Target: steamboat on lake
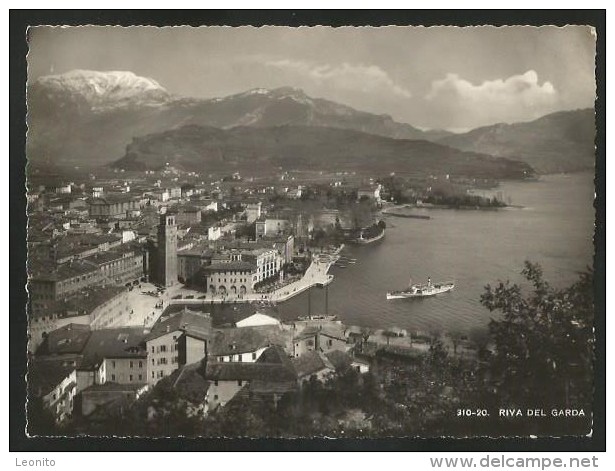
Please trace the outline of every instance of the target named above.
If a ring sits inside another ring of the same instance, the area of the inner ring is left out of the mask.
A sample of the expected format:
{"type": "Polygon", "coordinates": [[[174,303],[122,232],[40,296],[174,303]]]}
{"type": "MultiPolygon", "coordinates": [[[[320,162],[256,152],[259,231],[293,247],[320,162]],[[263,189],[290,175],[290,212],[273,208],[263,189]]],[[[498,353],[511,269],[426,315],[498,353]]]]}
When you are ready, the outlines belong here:
{"type": "Polygon", "coordinates": [[[413,298],[420,298],[433,296],[450,291],[454,288],[455,284],[453,282],[439,283],[432,283],[430,278],[428,278],[427,284],[413,284],[411,279],[409,285],[406,290],[387,292],[387,300],[413,298]]]}

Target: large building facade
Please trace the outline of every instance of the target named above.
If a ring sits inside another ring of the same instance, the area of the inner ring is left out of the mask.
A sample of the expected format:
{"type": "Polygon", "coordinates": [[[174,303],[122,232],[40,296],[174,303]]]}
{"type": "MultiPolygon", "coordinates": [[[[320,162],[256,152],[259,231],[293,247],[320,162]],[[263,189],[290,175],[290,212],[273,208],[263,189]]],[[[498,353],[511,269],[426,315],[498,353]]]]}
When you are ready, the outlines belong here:
{"type": "Polygon", "coordinates": [[[206,290],[212,295],[239,297],[253,292],[255,281],[256,265],[252,263],[239,260],[234,260],[227,262],[221,262],[213,263],[204,269],[206,276],[206,290]]]}

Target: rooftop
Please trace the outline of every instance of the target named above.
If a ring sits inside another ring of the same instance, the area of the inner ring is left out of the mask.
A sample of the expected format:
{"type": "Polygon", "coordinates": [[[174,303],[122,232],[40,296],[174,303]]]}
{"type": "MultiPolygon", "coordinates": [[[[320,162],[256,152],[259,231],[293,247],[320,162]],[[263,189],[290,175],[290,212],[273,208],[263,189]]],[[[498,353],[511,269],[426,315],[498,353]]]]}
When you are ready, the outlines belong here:
{"type": "Polygon", "coordinates": [[[192,363],[176,370],[170,375],[164,378],[158,383],[156,387],[170,387],[174,389],[179,396],[193,403],[202,403],[209,388],[210,382],[203,377],[204,370],[202,362],[192,363]]]}
{"type": "Polygon", "coordinates": [[[104,329],[92,331],[90,336],[83,351],[84,359],[83,357],[82,367],[94,366],[100,363],[103,358],[113,359],[114,358],[145,358],[147,354],[144,348],[144,339],[145,335],[142,327],[121,327],[123,328],[104,329]]]}
{"type": "Polygon", "coordinates": [[[267,325],[263,326],[222,329],[216,332],[210,351],[212,355],[219,356],[253,352],[261,348],[276,345],[284,348],[290,341],[290,335],[285,331],[276,325],[267,325]]]}
{"type": "Polygon", "coordinates": [[[229,262],[217,262],[213,263],[205,268],[204,270],[210,272],[217,272],[240,271],[253,271],[257,268],[255,265],[249,262],[245,261],[231,261],[229,262]]]}
{"type": "Polygon", "coordinates": [[[149,341],[170,332],[181,331],[193,336],[199,336],[209,338],[211,335],[211,328],[212,322],[209,314],[196,311],[192,311],[185,308],[183,310],[173,313],[169,313],[165,312],[154,325],[145,340],[149,341]]]}
{"type": "Polygon", "coordinates": [[[349,369],[353,361],[352,357],[348,353],[338,350],[333,350],[325,354],[326,357],[333,366],[336,371],[343,371],[349,369]]]}
{"type": "Polygon", "coordinates": [[[126,288],[119,286],[105,286],[103,287],[93,287],[85,289],[71,295],[71,298],[47,302],[45,309],[39,312],[30,314],[34,318],[46,317],[53,314],[63,318],[80,316],[89,314],[99,306],[126,291],[126,288]]]}
{"type": "Polygon", "coordinates": [[[114,382],[109,381],[102,384],[94,384],[90,386],[83,390],[84,393],[93,392],[101,392],[105,391],[112,392],[135,392],[141,389],[147,385],[147,383],[141,383],[121,384],[114,382]]]}
{"type": "Polygon", "coordinates": [[[336,368],[322,352],[311,351],[305,353],[298,357],[291,360],[296,373],[299,378],[317,373],[326,369],[334,370],[336,368]]]}
{"type": "Polygon", "coordinates": [[[313,337],[317,335],[322,335],[333,338],[346,341],[343,331],[342,326],[338,329],[333,327],[334,326],[326,325],[324,326],[308,326],[295,336],[295,339],[304,339],[309,337],[313,337]]]}
{"type": "Polygon", "coordinates": [[[70,353],[81,354],[91,334],[89,325],[71,323],[67,325],[50,332],[45,340],[39,348],[38,354],[50,355],[65,354],[70,353]]]}
{"type": "Polygon", "coordinates": [[[90,204],[101,204],[99,205],[110,204],[125,203],[130,202],[135,200],[134,196],[130,194],[120,193],[105,193],[99,197],[91,198],[89,201],[90,204]]]}
{"type": "Polygon", "coordinates": [[[293,369],[278,363],[242,363],[238,362],[230,363],[208,362],[206,368],[205,379],[211,380],[228,381],[239,380],[252,381],[256,380],[260,381],[277,382],[296,381],[296,376],[293,369]]]}
{"type": "Polygon", "coordinates": [[[90,263],[77,260],[56,266],[54,262],[43,262],[31,265],[32,273],[32,279],[38,281],[62,281],[86,274],[98,271],[98,267],[90,263]]]}

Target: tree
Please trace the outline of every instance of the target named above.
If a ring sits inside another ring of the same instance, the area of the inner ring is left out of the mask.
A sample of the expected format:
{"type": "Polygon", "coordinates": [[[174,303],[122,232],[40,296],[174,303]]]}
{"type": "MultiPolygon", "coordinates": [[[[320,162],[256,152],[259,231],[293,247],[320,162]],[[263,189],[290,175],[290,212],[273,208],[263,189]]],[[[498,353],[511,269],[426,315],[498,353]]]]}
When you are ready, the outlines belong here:
{"type": "Polygon", "coordinates": [[[481,297],[481,303],[491,311],[502,312],[502,319],[492,319],[489,328],[495,351],[490,361],[489,370],[502,404],[534,407],[570,407],[571,403],[576,407],[590,407],[592,398],[593,360],[594,339],[593,334],[593,273],[589,271],[581,275],[579,280],[567,289],[559,290],[552,287],[544,280],[540,266],[526,261],[522,273],[532,286],[532,293],[524,295],[520,286],[506,282],[494,287],[486,286],[486,291],[481,297]]]}

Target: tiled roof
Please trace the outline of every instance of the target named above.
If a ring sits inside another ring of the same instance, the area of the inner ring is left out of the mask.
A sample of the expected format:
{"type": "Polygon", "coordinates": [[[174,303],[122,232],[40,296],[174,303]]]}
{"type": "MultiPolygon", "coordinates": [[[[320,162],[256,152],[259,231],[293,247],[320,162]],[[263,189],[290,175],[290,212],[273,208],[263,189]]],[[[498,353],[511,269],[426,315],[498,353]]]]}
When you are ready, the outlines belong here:
{"type": "Polygon", "coordinates": [[[180,330],[196,336],[198,334],[209,338],[211,331],[211,318],[209,314],[189,310],[185,308],[181,311],[170,314],[163,314],[152,328],[150,333],[146,336],[146,341],[151,340],[166,334],[166,333],[180,330]]]}
{"type": "Polygon", "coordinates": [[[134,196],[129,194],[119,193],[106,193],[102,196],[89,199],[89,204],[98,204],[103,205],[108,204],[127,203],[135,200],[134,196]]]}
{"type": "Polygon", "coordinates": [[[60,281],[73,278],[74,277],[98,271],[98,267],[90,263],[79,261],[72,261],[74,262],[67,263],[57,266],[50,262],[42,266],[37,266],[35,271],[33,269],[32,277],[34,280],[49,281],[60,281]]]}
{"type": "Polygon", "coordinates": [[[53,355],[73,353],[78,354],[82,353],[89,338],[90,338],[91,332],[89,325],[71,323],[65,326],[59,328],[49,333],[36,354],[43,355],[53,355]]]}
{"type": "Polygon", "coordinates": [[[223,363],[217,362],[207,362],[205,378],[211,381],[214,380],[226,381],[235,380],[256,381],[279,382],[294,381],[296,377],[293,370],[281,364],[259,363],[246,363],[235,362],[231,363],[227,362],[223,363]]]}
{"type": "Polygon", "coordinates": [[[295,336],[295,339],[299,340],[320,335],[341,340],[346,340],[344,336],[342,328],[338,329],[333,328],[329,326],[318,327],[316,326],[309,326],[302,330],[299,334],[295,336]]]}
{"type": "Polygon", "coordinates": [[[126,287],[116,286],[107,286],[103,287],[92,287],[72,294],[71,298],[64,300],[48,301],[44,310],[33,314],[33,318],[47,316],[53,314],[63,318],[74,316],[79,316],[91,313],[94,309],[118,295],[126,291],[126,287]]]}
{"type": "Polygon", "coordinates": [[[338,350],[335,350],[325,353],[325,355],[330,362],[334,367],[336,371],[343,371],[347,370],[351,366],[353,359],[345,352],[338,350]]]}
{"type": "Polygon", "coordinates": [[[292,359],[292,363],[297,375],[299,378],[311,375],[327,369],[331,370],[335,369],[333,365],[324,354],[315,351],[311,351],[305,353],[298,357],[292,359]]]}
{"type": "Polygon", "coordinates": [[[209,388],[210,382],[203,377],[204,369],[202,362],[196,363],[190,364],[176,370],[170,375],[162,379],[157,385],[163,387],[167,386],[172,388],[177,392],[179,396],[193,403],[202,403],[209,388]]]}
{"type": "Polygon", "coordinates": [[[253,352],[261,348],[273,345],[278,345],[284,347],[290,342],[290,336],[277,325],[271,325],[269,326],[248,327],[236,328],[222,329],[216,332],[210,351],[212,355],[217,356],[253,352]]]}
{"type": "Polygon", "coordinates": [[[94,384],[90,386],[83,390],[84,393],[93,392],[103,391],[116,392],[127,392],[138,391],[148,384],[146,383],[140,383],[122,384],[114,382],[108,381],[102,384],[94,384]]]}
{"type": "Polygon", "coordinates": [[[119,328],[96,330],[92,332],[83,351],[83,360],[81,367],[85,368],[98,365],[103,358],[146,358],[147,354],[144,348],[144,339],[145,335],[142,327],[124,327],[119,328]]]}
{"type": "Polygon", "coordinates": [[[275,345],[266,349],[255,362],[260,363],[281,364],[287,367],[292,367],[292,363],[290,358],[286,351],[281,346],[275,345]]]}

